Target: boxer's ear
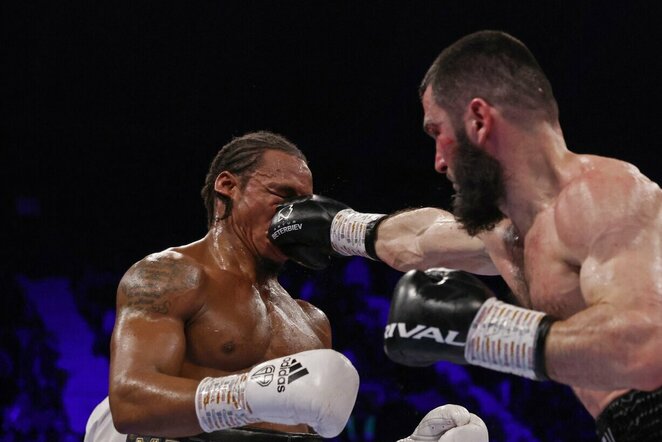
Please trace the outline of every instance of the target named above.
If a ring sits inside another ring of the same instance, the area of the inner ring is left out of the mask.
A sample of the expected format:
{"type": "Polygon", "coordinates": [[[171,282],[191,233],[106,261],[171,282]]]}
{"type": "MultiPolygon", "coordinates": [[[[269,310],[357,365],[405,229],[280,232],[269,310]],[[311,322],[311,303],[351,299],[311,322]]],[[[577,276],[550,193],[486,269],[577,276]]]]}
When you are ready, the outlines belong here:
{"type": "Polygon", "coordinates": [[[467,135],[470,141],[478,146],[484,146],[493,128],[494,121],[493,114],[494,108],[482,98],[475,98],[470,101],[465,118],[465,127],[467,135]]]}
{"type": "Polygon", "coordinates": [[[216,193],[225,196],[230,199],[233,199],[233,197],[238,188],[239,181],[237,176],[232,173],[228,171],[222,171],[216,178],[214,185],[214,189],[216,193]]]}

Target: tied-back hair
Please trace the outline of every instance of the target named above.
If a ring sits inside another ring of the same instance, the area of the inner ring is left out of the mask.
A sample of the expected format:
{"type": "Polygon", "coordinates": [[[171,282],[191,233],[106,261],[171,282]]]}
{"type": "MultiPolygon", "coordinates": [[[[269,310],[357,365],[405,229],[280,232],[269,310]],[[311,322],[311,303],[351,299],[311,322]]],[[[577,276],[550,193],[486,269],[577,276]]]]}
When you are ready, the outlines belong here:
{"type": "Polygon", "coordinates": [[[226,196],[216,192],[214,188],[216,179],[221,172],[228,171],[238,176],[242,187],[246,184],[248,178],[256,169],[260,165],[263,154],[268,150],[277,150],[287,153],[307,162],[306,158],[296,145],[281,135],[266,131],[257,131],[234,138],[220,149],[211,163],[209,170],[206,176],[204,185],[201,190],[201,195],[207,211],[207,219],[208,229],[212,226],[215,220],[215,201],[217,197],[224,202],[224,212],[220,219],[225,219],[230,215],[232,208],[232,200],[226,196]]]}
{"type": "Polygon", "coordinates": [[[456,130],[461,127],[463,114],[470,100],[474,98],[482,98],[492,105],[501,108],[505,117],[515,121],[523,122],[542,119],[554,125],[558,120],[558,107],[549,81],[533,55],[523,43],[508,34],[498,31],[479,31],[462,38],[441,52],[427,72],[419,88],[421,98],[428,86],[432,87],[433,96],[436,104],[447,111],[456,130]]]}

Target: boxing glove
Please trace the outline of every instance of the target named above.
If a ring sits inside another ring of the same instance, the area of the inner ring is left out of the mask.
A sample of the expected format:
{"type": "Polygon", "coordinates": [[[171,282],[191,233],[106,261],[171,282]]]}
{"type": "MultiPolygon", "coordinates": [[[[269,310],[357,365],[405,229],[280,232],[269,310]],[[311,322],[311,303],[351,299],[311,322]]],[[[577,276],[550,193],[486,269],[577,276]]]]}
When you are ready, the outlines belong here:
{"type": "Polygon", "coordinates": [[[397,442],[489,442],[488,429],[480,417],[470,412],[465,408],[457,405],[448,404],[436,408],[429,412],[421,421],[412,435],[404,439],[401,439],[397,442]]]}
{"type": "Polygon", "coordinates": [[[349,360],[340,353],[325,348],[303,352],[267,361],[259,364],[246,373],[216,378],[205,378],[199,383],[196,394],[196,412],[201,428],[206,432],[241,426],[256,422],[266,422],[295,425],[307,424],[323,437],[334,437],[343,431],[354,405],[359,387],[359,375],[349,360]]]}
{"type": "Polygon", "coordinates": [[[525,309],[498,301],[487,287],[477,277],[465,272],[440,268],[424,271],[410,271],[401,278],[395,288],[384,336],[384,349],[389,358],[398,363],[410,366],[426,366],[441,360],[462,364],[466,363],[540,380],[547,379],[544,367],[544,343],[553,319],[543,313],[525,309]]]}
{"type": "Polygon", "coordinates": [[[355,212],[346,205],[338,201],[317,195],[313,195],[288,201],[278,207],[268,231],[269,239],[291,259],[299,264],[312,269],[323,269],[330,263],[331,255],[348,256],[355,255],[377,259],[374,247],[377,225],[384,215],[378,214],[366,214],[355,212]]]}

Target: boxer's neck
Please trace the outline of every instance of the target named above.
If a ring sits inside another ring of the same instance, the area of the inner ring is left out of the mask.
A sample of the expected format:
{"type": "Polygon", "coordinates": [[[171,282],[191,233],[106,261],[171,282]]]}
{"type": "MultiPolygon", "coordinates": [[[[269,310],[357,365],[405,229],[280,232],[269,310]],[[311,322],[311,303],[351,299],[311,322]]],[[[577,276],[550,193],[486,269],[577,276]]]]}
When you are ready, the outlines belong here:
{"type": "Polygon", "coordinates": [[[552,204],[566,183],[566,167],[575,155],[568,151],[560,129],[547,124],[542,124],[532,129],[524,130],[512,129],[501,134],[501,145],[495,148],[496,156],[503,168],[505,180],[505,200],[500,208],[515,224],[520,232],[525,235],[538,213],[552,204]]]}
{"type": "Polygon", "coordinates": [[[256,253],[258,252],[239,236],[228,219],[216,221],[210,229],[205,239],[208,245],[209,253],[217,267],[222,270],[242,275],[252,281],[260,282],[261,283],[276,279],[277,274],[277,270],[274,265],[270,265],[256,253]]]}

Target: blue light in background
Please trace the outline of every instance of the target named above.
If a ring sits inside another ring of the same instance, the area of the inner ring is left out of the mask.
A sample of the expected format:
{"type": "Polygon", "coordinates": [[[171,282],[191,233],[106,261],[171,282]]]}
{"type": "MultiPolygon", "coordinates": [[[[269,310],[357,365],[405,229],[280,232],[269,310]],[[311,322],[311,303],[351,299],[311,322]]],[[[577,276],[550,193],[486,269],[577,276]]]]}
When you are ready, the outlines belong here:
{"type": "Polygon", "coordinates": [[[58,351],[57,366],[65,370],[68,376],[62,393],[62,402],[65,408],[71,429],[79,433],[83,433],[88,416],[97,404],[108,394],[108,362],[106,358],[93,355],[94,335],[78,312],[74,300],[70,280],[63,277],[55,277],[36,280],[31,280],[25,277],[19,277],[18,280],[23,289],[28,301],[39,314],[58,351]]]}

